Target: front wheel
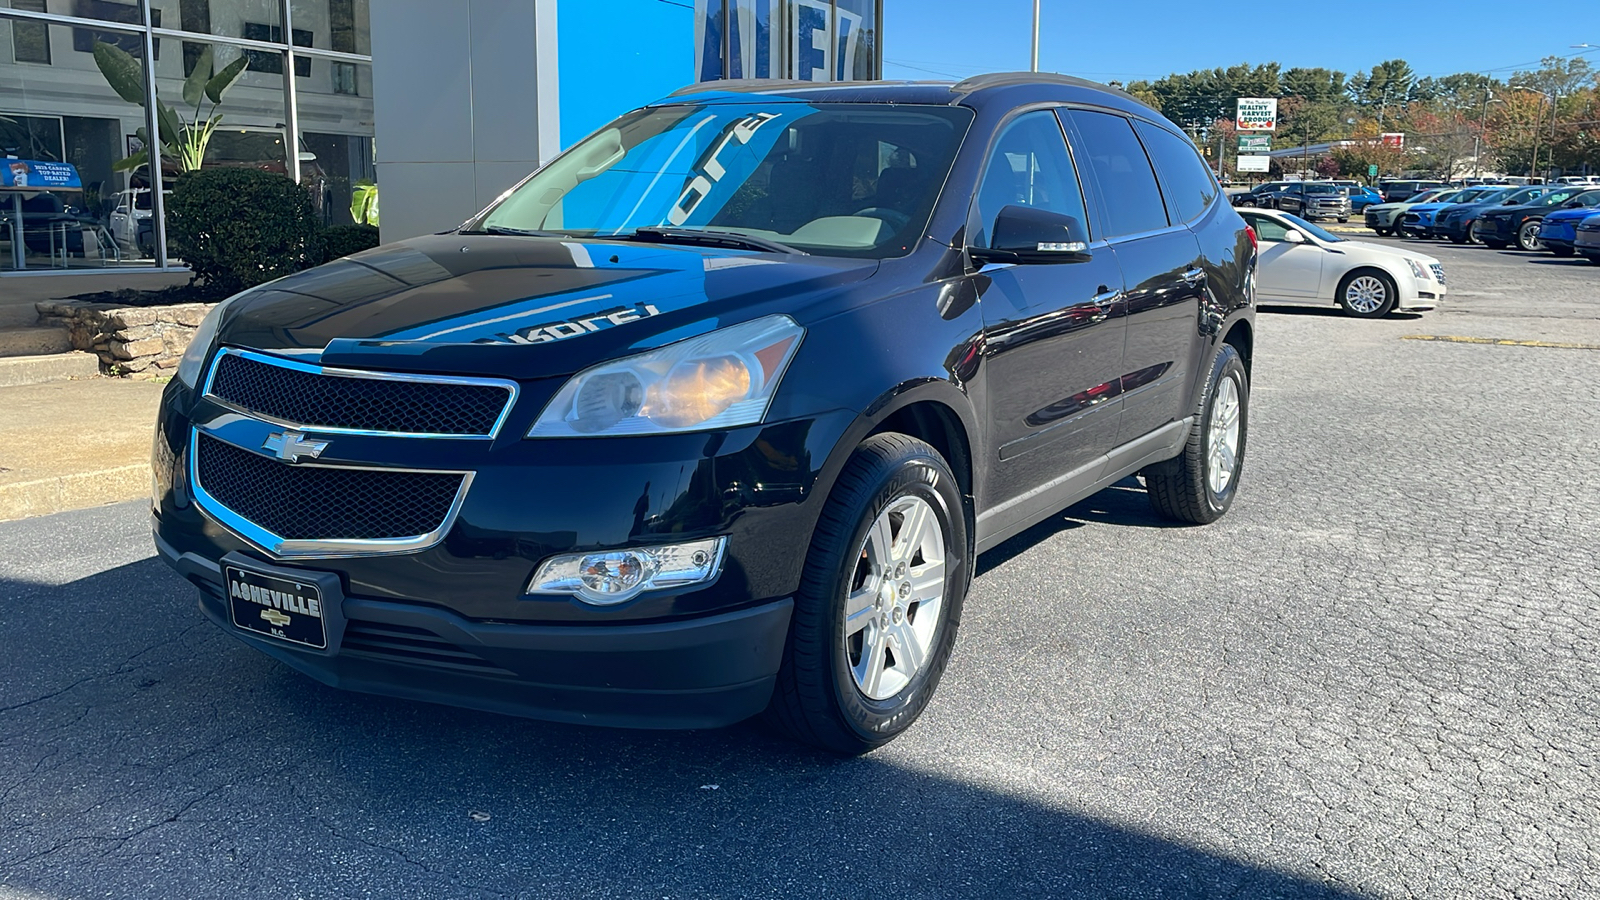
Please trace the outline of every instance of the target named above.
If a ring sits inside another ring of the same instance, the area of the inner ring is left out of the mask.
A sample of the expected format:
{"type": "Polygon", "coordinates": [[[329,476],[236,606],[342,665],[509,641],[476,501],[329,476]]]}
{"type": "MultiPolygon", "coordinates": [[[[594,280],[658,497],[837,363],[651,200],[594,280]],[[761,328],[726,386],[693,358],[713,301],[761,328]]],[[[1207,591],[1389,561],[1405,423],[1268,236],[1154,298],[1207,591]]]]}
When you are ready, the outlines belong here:
{"type": "Polygon", "coordinates": [[[1151,503],[1157,513],[1172,520],[1205,525],[1223,517],[1236,496],[1248,431],[1249,379],[1241,357],[1235,347],[1224,343],[1213,359],[1209,380],[1188,439],[1180,456],[1149,466],[1142,471],[1151,503]]]}
{"type": "Polygon", "coordinates": [[[911,726],[930,700],[951,653],[970,576],[968,537],[960,489],[945,460],[929,445],[908,435],[889,433],[868,437],[847,462],[815,528],[795,604],[784,656],[766,718],[779,731],[799,741],[842,754],[860,754],[884,745],[911,726]]]}
{"type": "Polygon", "coordinates": [[[1347,314],[1360,318],[1379,318],[1387,314],[1395,305],[1397,298],[1397,287],[1391,277],[1379,270],[1367,269],[1350,273],[1341,282],[1337,291],[1337,301],[1347,314]]]}
{"type": "Polygon", "coordinates": [[[1539,240],[1538,236],[1541,229],[1541,222],[1536,220],[1524,223],[1518,230],[1516,240],[1518,248],[1524,251],[1537,251],[1543,249],[1543,244],[1539,240]]]}
{"type": "Polygon", "coordinates": [[[1393,233],[1393,229],[1383,228],[1374,228],[1373,230],[1377,236],[1384,237],[1388,237],[1393,233]]]}
{"type": "Polygon", "coordinates": [[[1451,242],[1459,245],[1467,243],[1468,237],[1463,234],[1450,233],[1449,238],[1451,242]]]}

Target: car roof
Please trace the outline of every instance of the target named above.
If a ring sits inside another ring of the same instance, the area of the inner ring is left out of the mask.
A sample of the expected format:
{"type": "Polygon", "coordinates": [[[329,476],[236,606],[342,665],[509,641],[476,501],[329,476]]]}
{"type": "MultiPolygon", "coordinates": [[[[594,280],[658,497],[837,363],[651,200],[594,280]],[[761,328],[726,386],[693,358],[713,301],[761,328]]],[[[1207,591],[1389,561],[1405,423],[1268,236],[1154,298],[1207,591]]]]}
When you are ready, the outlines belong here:
{"type": "Polygon", "coordinates": [[[773,79],[737,79],[702,82],[682,88],[650,106],[690,103],[749,102],[752,98],[809,103],[871,103],[980,106],[988,102],[1078,102],[1108,107],[1164,121],[1159,112],[1122,90],[1080,78],[1051,73],[1009,72],[978,75],[958,81],[863,81],[819,82],[773,79]]]}

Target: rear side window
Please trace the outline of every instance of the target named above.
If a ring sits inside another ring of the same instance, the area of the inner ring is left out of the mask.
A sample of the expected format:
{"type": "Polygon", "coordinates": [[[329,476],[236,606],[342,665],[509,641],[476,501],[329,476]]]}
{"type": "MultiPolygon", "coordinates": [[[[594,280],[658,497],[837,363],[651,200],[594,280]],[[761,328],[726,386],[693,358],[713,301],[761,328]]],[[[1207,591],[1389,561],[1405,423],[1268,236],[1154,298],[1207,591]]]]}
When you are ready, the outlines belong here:
{"type": "Polygon", "coordinates": [[[1202,162],[1191,142],[1155,125],[1137,120],[1135,127],[1160,175],[1161,185],[1169,207],[1175,211],[1174,218],[1187,222],[1196,219],[1210,206],[1218,191],[1209,169],[1202,162]]]}
{"type": "Polygon", "coordinates": [[[1075,143],[1076,156],[1081,161],[1087,159],[1099,190],[1101,213],[1106,231],[1105,237],[1112,238],[1166,228],[1169,224],[1159,188],[1148,158],[1129,121],[1121,116],[1084,110],[1072,110],[1064,113],[1075,126],[1081,146],[1075,143]]]}

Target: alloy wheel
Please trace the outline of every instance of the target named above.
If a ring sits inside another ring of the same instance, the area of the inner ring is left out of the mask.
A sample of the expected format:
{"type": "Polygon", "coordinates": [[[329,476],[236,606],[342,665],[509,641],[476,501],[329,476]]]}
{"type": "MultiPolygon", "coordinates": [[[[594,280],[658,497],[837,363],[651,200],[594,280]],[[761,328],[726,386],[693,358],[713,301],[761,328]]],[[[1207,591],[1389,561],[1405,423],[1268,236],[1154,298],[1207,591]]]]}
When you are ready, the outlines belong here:
{"type": "Polygon", "coordinates": [[[1232,482],[1238,453],[1241,430],[1241,407],[1238,383],[1232,376],[1221,379],[1211,403],[1209,432],[1207,437],[1208,453],[1208,482],[1212,493],[1219,496],[1225,493],[1232,482]]]}
{"type": "Polygon", "coordinates": [[[918,496],[902,496],[879,513],[864,537],[844,608],[843,642],[847,661],[857,689],[870,700],[888,700],[904,689],[926,664],[933,650],[946,588],[945,536],[938,515],[927,501],[918,496]]]}
{"type": "Polygon", "coordinates": [[[1352,280],[1346,288],[1345,299],[1350,309],[1360,314],[1371,314],[1383,307],[1387,300],[1387,288],[1381,280],[1371,275],[1363,275],[1352,280]]]}
{"type": "Polygon", "coordinates": [[[1518,233],[1517,241],[1519,248],[1528,251],[1535,251],[1543,249],[1543,245],[1538,236],[1542,225],[1539,221],[1531,221],[1523,224],[1518,233]]]}

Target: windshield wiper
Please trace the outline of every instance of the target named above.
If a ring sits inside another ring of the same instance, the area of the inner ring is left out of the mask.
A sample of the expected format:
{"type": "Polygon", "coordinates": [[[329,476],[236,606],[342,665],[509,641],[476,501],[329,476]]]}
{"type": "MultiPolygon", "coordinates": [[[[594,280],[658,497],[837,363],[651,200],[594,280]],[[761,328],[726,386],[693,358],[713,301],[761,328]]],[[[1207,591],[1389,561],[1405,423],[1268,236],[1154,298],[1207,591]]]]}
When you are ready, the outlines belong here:
{"type": "Polygon", "coordinates": [[[623,239],[629,239],[650,243],[681,243],[705,246],[726,247],[796,255],[807,255],[802,251],[781,243],[767,239],[735,232],[654,226],[636,228],[632,234],[617,236],[623,239]]]}
{"type": "Polygon", "coordinates": [[[463,234],[483,234],[506,235],[567,238],[572,237],[566,233],[538,230],[522,229],[499,225],[488,225],[480,229],[463,230],[458,233],[463,234]]]}

